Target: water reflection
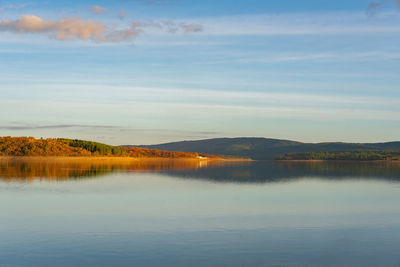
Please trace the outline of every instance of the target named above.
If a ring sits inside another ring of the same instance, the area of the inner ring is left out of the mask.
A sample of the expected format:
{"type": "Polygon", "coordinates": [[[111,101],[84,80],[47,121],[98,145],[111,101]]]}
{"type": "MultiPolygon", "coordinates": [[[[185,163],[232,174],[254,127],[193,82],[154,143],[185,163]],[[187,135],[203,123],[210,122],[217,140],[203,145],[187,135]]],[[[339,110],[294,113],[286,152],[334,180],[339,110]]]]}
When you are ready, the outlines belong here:
{"type": "Polygon", "coordinates": [[[217,182],[252,183],[285,182],[306,178],[311,178],[315,177],[319,179],[334,180],[362,179],[381,180],[397,182],[400,181],[400,163],[392,162],[333,162],[335,161],[317,162],[254,161],[256,162],[238,163],[234,163],[227,166],[221,166],[213,168],[207,168],[195,170],[186,170],[178,172],[172,170],[168,172],[172,175],[190,179],[202,179],[217,182]]]}
{"type": "Polygon", "coordinates": [[[0,179],[7,181],[22,181],[26,182],[38,179],[51,180],[62,180],[92,178],[102,176],[116,172],[153,172],[173,170],[177,171],[189,169],[194,170],[211,166],[217,166],[224,163],[220,161],[204,161],[192,159],[177,159],[173,160],[165,159],[142,159],[138,160],[126,158],[72,158],[44,158],[40,157],[24,158],[0,158],[0,179]]]}
{"type": "Polygon", "coordinates": [[[207,180],[215,182],[254,183],[279,182],[289,181],[309,177],[317,177],[321,179],[377,179],[391,181],[400,181],[400,164],[388,162],[279,162],[269,161],[247,162],[204,161],[196,160],[170,160],[166,159],[144,160],[109,158],[88,159],[84,158],[0,158],[0,180],[28,182],[39,179],[44,180],[71,180],[93,178],[117,172],[155,172],[186,179],[194,179],[207,180]]]}
{"type": "Polygon", "coordinates": [[[400,226],[400,185],[392,183],[400,180],[400,165],[387,163],[305,162],[222,162],[167,160],[144,161],[107,159],[96,160],[35,158],[31,159],[0,160],[0,201],[0,266],[209,266],[399,266],[400,226]],[[101,176],[105,179],[87,179],[101,176]],[[30,183],[42,179],[46,181],[30,183]]]}

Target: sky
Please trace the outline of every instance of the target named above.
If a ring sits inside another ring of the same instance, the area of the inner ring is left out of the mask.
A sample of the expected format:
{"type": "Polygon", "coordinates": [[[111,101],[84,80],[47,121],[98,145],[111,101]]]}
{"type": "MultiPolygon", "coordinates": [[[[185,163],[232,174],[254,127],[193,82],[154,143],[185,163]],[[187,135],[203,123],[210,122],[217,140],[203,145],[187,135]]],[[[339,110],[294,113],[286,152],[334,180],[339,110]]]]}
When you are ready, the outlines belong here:
{"type": "Polygon", "coordinates": [[[400,140],[400,0],[289,0],[271,1],[249,0],[132,0],[0,1],[0,136],[20,136],[77,138],[115,144],[153,144],[173,141],[242,136],[287,139],[308,142],[341,141],[346,142],[379,142],[400,140]]]}

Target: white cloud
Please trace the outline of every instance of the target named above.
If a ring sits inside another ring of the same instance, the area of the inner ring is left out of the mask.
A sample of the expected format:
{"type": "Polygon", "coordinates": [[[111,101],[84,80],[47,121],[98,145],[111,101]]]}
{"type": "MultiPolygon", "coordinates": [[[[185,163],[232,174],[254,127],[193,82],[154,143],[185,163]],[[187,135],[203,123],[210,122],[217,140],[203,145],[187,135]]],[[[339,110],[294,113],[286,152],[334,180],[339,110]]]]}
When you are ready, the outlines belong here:
{"type": "MultiPolygon", "coordinates": [[[[161,36],[173,34],[181,34],[194,33],[201,36],[234,36],[238,35],[249,36],[286,36],[323,35],[360,35],[393,34],[400,32],[400,13],[382,13],[378,20],[368,18],[364,13],[345,12],[325,13],[262,15],[216,17],[192,19],[134,21],[129,24],[110,22],[105,23],[75,18],[65,18],[54,21],[48,20],[32,15],[24,15],[16,20],[0,20],[0,31],[8,31],[20,33],[33,33],[46,34],[61,40],[75,39],[88,40],[99,42],[114,42],[129,41],[145,33],[149,36],[161,36]]],[[[122,19],[127,15],[126,11],[122,11],[118,16],[122,19]]],[[[289,58],[287,60],[297,60],[297,58],[289,58]]],[[[319,55],[323,57],[331,57],[328,55],[319,55]]]]}
{"type": "Polygon", "coordinates": [[[129,41],[133,38],[139,36],[149,29],[155,30],[159,32],[170,33],[197,33],[202,31],[202,25],[195,24],[177,23],[173,21],[156,21],[152,20],[143,22],[132,22],[128,27],[120,28],[111,27],[103,23],[89,20],[85,20],[78,18],[65,18],[54,21],[46,20],[34,15],[24,15],[16,20],[9,20],[5,19],[0,21],[0,31],[7,31],[21,34],[25,33],[38,34],[47,34],[53,36],[58,40],[72,40],[76,39],[85,40],[90,40],[98,42],[116,42],[129,41]]]}
{"type": "Polygon", "coordinates": [[[56,21],[46,21],[39,17],[32,15],[23,15],[22,17],[16,20],[4,20],[0,21],[0,31],[10,31],[18,33],[37,33],[41,34],[46,33],[51,33],[55,34],[55,38],[59,40],[79,39],[86,40],[90,39],[95,40],[104,40],[104,31],[106,30],[106,26],[100,23],[74,18],[67,18],[56,21]]]}

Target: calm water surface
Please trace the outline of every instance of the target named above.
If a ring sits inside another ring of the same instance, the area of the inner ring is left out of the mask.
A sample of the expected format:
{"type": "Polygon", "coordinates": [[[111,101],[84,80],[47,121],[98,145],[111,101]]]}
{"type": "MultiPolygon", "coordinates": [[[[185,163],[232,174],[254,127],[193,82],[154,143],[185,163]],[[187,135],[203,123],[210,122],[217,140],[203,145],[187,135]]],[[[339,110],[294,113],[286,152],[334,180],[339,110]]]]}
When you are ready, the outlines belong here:
{"type": "Polygon", "coordinates": [[[171,161],[139,163],[91,162],[7,161],[0,161],[0,266],[400,266],[400,164],[370,163],[288,163],[266,162],[240,163],[218,163],[171,161]]]}

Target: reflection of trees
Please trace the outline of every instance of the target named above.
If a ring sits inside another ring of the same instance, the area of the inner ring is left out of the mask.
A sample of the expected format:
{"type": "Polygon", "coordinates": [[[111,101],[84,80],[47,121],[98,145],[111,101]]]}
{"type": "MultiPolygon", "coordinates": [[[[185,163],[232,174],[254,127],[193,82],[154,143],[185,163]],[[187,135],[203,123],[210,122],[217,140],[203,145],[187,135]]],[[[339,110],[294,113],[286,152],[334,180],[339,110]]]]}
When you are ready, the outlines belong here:
{"type": "Polygon", "coordinates": [[[213,168],[207,168],[195,170],[186,170],[178,172],[172,170],[169,173],[175,176],[191,179],[203,179],[218,182],[253,183],[280,182],[289,181],[309,177],[317,177],[321,179],[341,180],[342,179],[380,179],[390,181],[400,181],[400,163],[388,162],[333,162],[329,161],[325,162],[287,162],[265,161],[251,162],[245,164],[241,163],[231,164],[231,166],[221,166],[213,168]]]}
{"type": "Polygon", "coordinates": [[[277,162],[276,164],[281,167],[287,169],[299,171],[299,170],[305,173],[310,174],[326,176],[353,177],[381,177],[392,178],[396,180],[399,179],[400,181],[400,162],[380,161],[382,162],[357,162],[335,161],[324,161],[322,162],[277,162]]]}
{"type": "Polygon", "coordinates": [[[40,157],[22,158],[0,158],[0,179],[5,180],[16,180],[31,181],[36,179],[57,180],[77,179],[104,175],[115,172],[128,171],[134,171],[138,172],[143,171],[160,171],[175,170],[196,169],[201,167],[214,166],[223,163],[218,161],[202,161],[195,159],[177,159],[173,160],[165,159],[146,159],[112,158],[52,158],[40,157]]]}
{"type": "Polygon", "coordinates": [[[32,181],[36,179],[57,180],[79,179],[100,176],[117,172],[156,172],[182,178],[208,180],[216,182],[255,183],[278,182],[290,181],[306,177],[317,177],[323,179],[379,179],[391,181],[400,181],[400,163],[388,162],[294,162],[285,161],[281,162],[267,161],[249,162],[204,161],[193,159],[148,159],[110,158],[59,158],[34,157],[28,158],[18,157],[20,158],[0,158],[0,180],[13,181],[32,181]]]}
{"type": "Polygon", "coordinates": [[[385,150],[364,150],[360,151],[356,151],[334,152],[312,152],[295,154],[286,154],[277,158],[283,160],[344,160],[364,161],[383,160],[400,160],[400,151],[396,150],[395,151],[385,150]]]}

